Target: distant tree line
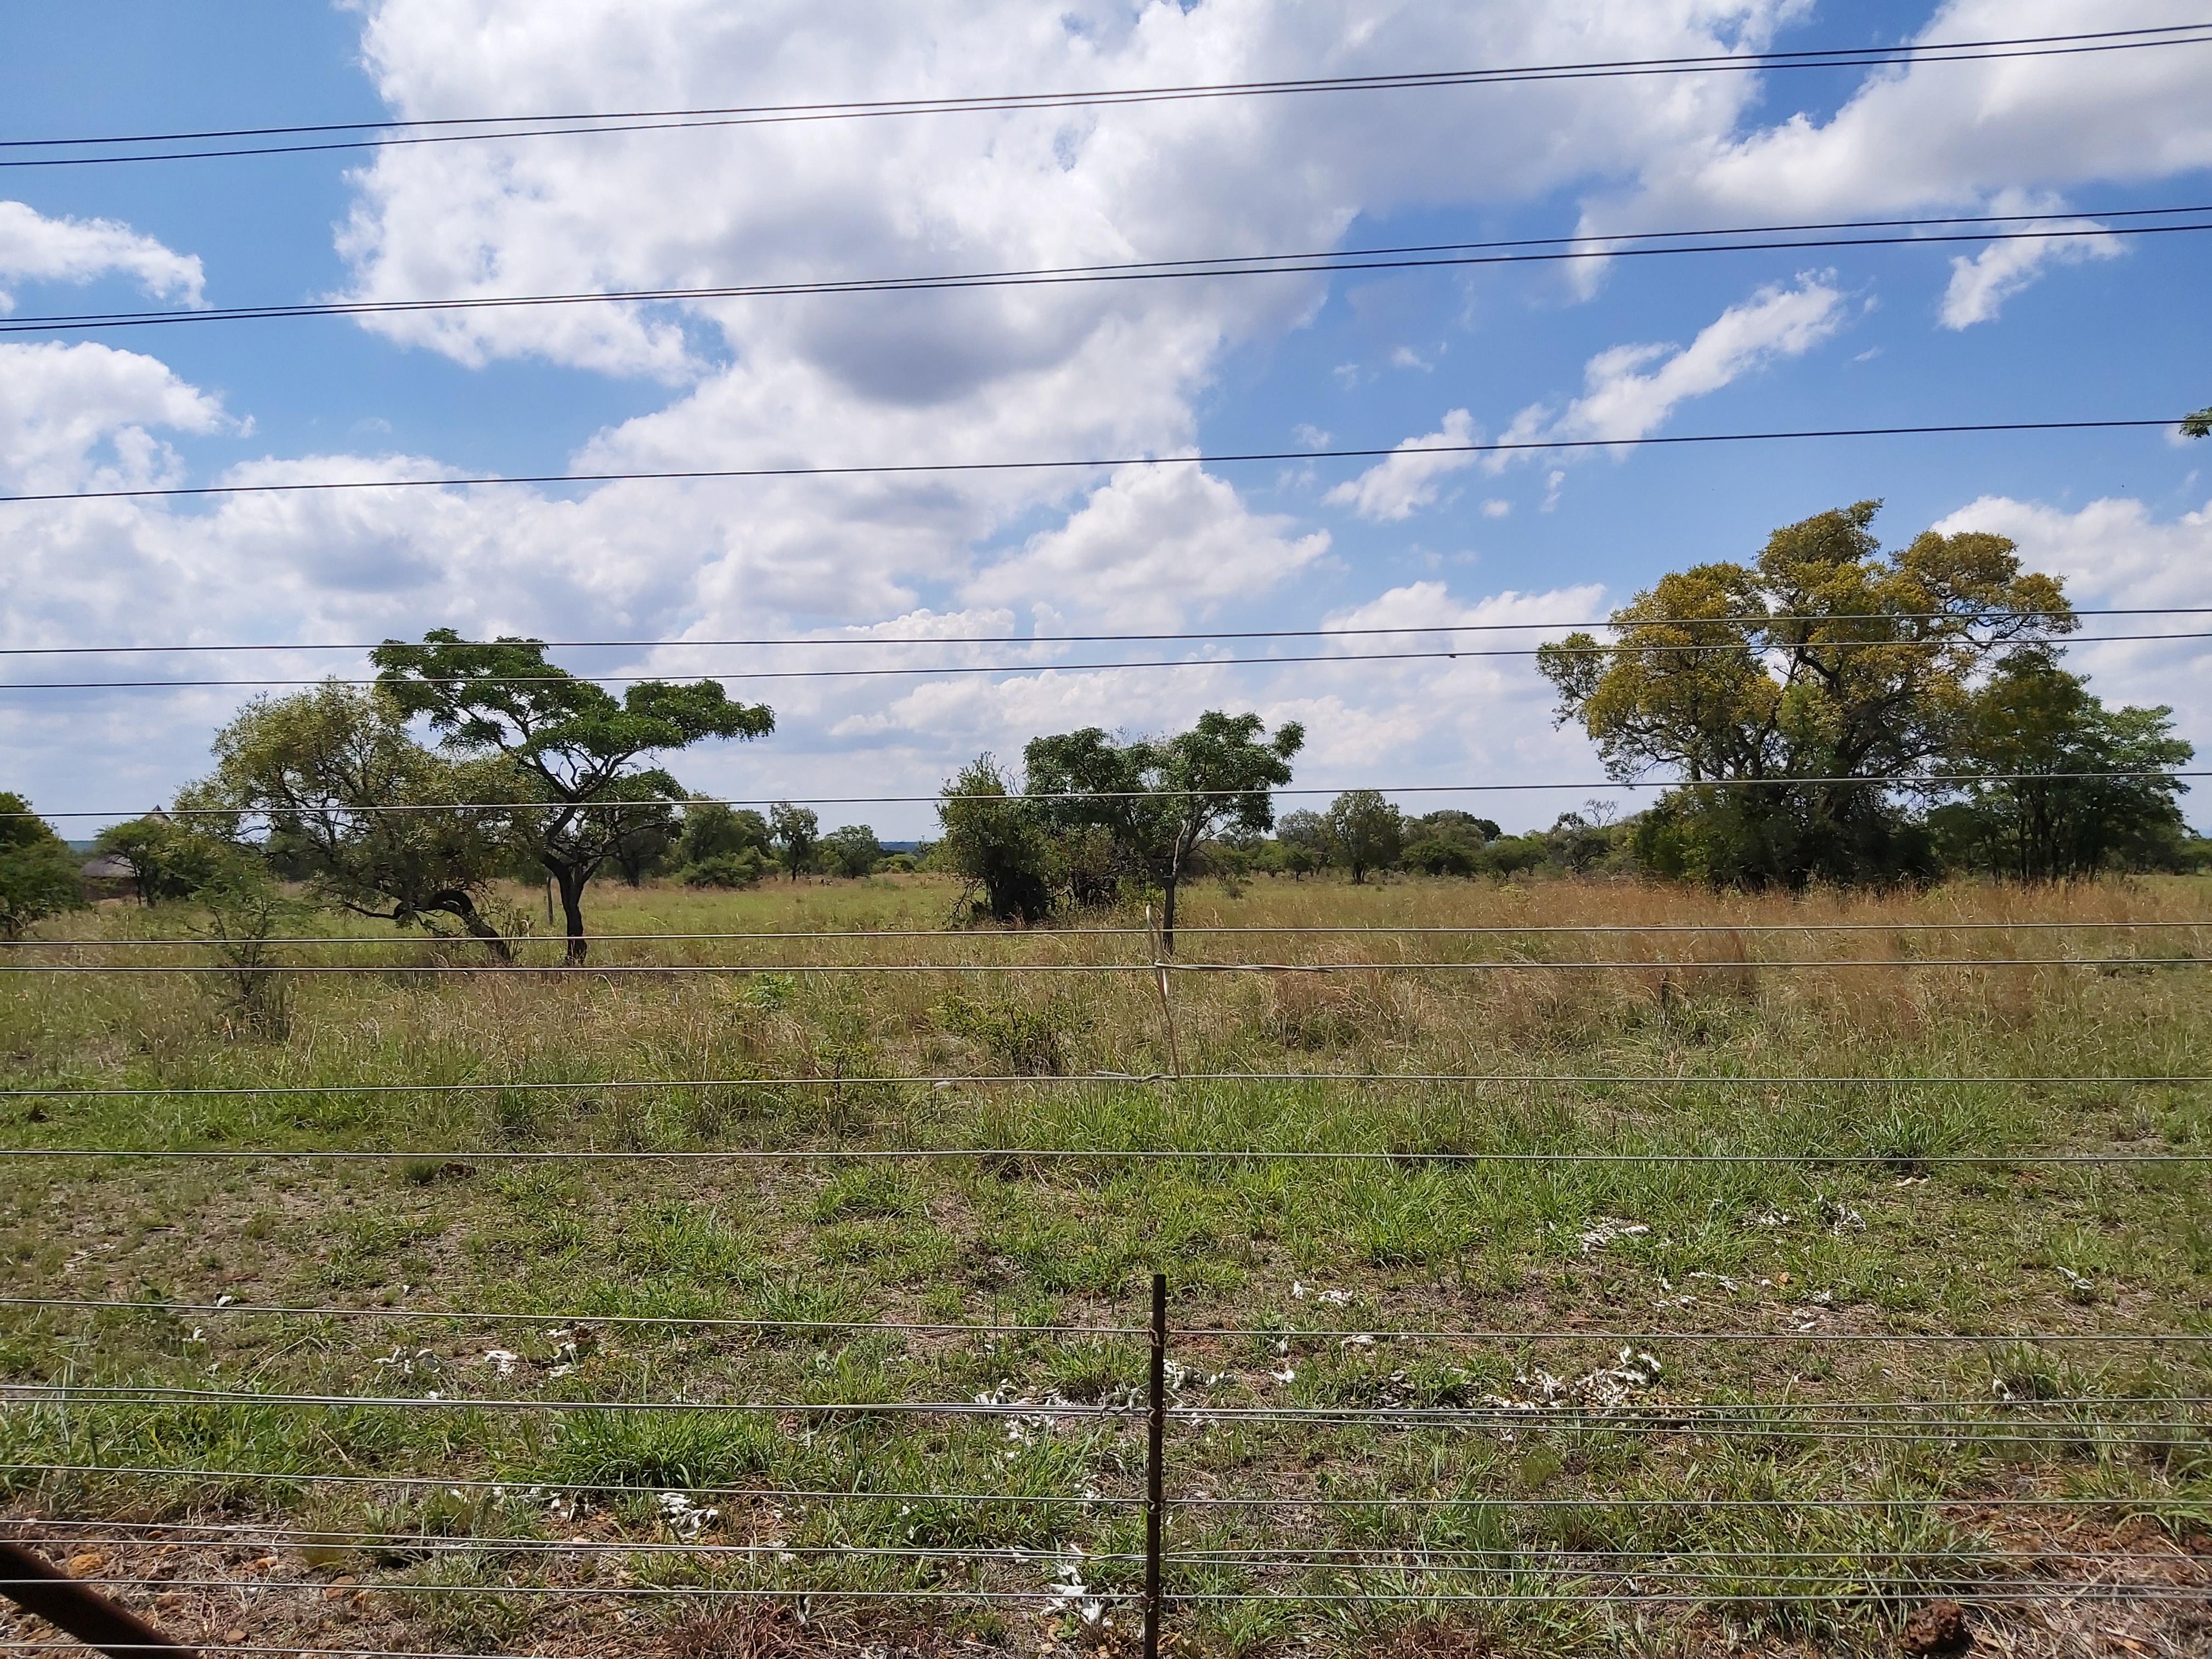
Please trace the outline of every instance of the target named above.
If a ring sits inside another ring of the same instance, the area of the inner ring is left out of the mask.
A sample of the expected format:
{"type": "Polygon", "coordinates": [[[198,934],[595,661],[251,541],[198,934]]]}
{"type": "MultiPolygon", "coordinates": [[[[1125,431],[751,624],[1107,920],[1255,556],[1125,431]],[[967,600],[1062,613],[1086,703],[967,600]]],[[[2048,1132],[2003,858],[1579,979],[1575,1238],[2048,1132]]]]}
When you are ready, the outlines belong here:
{"type": "MultiPolygon", "coordinates": [[[[1181,893],[1198,876],[1493,877],[1606,872],[1752,888],[1929,881],[1957,872],[2030,882],[2203,866],[2211,849],[2185,824],[2175,772],[2194,758],[2166,708],[2108,708],[2059,658],[2077,619],[2056,580],[2022,569],[2014,544],[1993,534],[1928,532],[1885,552],[1869,528],[1880,503],[1865,501],[1776,531],[1755,562],[1705,563],[1669,574],[1610,616],[1608,641],[1580,631],[1540,648],[1537,665],[1617,781],[1667,786],[1649,808],[1623,818],[1595,801],[1527,835],[1453,806],[1412,816],[1373,790],[1344,792],[1325,808],[1274,812],[1306,732],[1250,713],[1206,712],[1184,732],[1135,738],[1092,727],[1030,739],[1014,769],[984,753],[944,784],[939,836],[920,861],[961,878],[967,915],[1024,925],[1115,902],[1156,902],[1163,945],[1172,950],[1181,893]]],[[[639,682],[617,696],[549,662],[535,641],[469,641],[444,629],[376,649],[377,682],[253,699],[215,738],[213,769],[165,812],[107,828],[95,847],[128,868],[144,902],[240,894],[280,881],[340,910],[472,939],[504,960],[527,921],[499,896],[501,879],[545,882],[574,963],[586,959],[584,897],[602,873],[716,888],[914,867],[862,824],[823,830],[813,809],[784,801],[763,812],[689,795],[659,759],[709,741],[770,734],[773,712],[730,699],[719,682],[639,682]]],[[[82,901],[76,855],[18,796],[0,794],[0,939],[82,901]]]]}

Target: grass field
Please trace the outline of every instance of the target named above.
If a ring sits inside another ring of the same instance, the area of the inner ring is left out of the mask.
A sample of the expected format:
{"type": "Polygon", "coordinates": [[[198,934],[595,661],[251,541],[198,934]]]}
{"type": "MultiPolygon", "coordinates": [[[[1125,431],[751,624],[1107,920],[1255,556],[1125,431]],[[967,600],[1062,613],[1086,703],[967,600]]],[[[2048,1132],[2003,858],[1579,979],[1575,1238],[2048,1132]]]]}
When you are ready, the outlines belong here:
{"type": "MultiPolygon", "coordinates": [[[[1181,1653],[1876,1653],[1935,1599],[1961,1601],[1988,1652],[2186,1653],[2212,1648],[2212,881],[2162,878],[2044,892],[1968,886],[1885,897],[1740,898],[1618,883],[1267,880],[1192,895],[1165,1000],[1140,915],[1092,918],[1093,932],[943,933],[953,890],[920,876],[720,893],[596,886],[589,912],[599,935],[916,930],[918,937],[597,939],[589,972],[557,974],[550,940],[507,972],[453,942],[273,945],[283,975],[37,971],[0,977],[0,1146],[219,1157],[9,1157],[0,1231],[16,1302],[0,1308],[0,1484],[32,1534],[191,1643],[427,1651],[725,1654],[1130,1645],[1142,1528],[1144,1322],[1152,1271],[1171,1285],[1170,1628],[1181,1653]],[[1492,933],[1225,933],[1206,928],[1412,927],[1492,933]]],[[[116,907],[46,924],[50,940],[0,954],[0,967],[219,963],[189,909],[116,907]]]]}

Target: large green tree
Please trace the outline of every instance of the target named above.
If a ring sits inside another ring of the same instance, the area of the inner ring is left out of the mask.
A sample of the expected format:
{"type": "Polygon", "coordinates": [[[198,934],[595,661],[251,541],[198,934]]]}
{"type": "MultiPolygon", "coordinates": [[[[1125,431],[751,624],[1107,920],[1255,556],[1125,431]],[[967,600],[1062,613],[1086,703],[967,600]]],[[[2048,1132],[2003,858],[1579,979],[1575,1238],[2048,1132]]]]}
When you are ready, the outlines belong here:
{"type": "Polygon", "coordinates": [[[258,827],[271,863],[309,883],[328,902],[356,914],[434,928],[441,919],[484,943],[503,961],[512,955],[507,940],[483,914],[484,896],[506,850],[512,814],[504,804],[520,798],[517,773],[501,757],[456,759],[433,752],[414,739],[401,702],[384,688],[360,689],[331,681],[295,696],[254,698],[215,738],[215,772],[190,793],[195,803],[228,814],[234,834],[250,836],[258,827]]]}
{"type": "Polygon", "coordinates": [[[49,825],[34,814],[28,802],[19,794],[0,791],[0,938],[19,939],[28,927],[47,916],[82,906],[84,902],[78,856],[49,825]]]}
{"type": "Polygon", "coordinates": [[[1390,866],[1397,861],[1405,842],[1405,824],[1400,809],[1374,790],[1354,790],[1338,795],[1331,804],[1328,817],[1332,858],[1348,870],[1354,884],[1364,883],[1369,872],[1390,866]]]}
{"type": "Polygon", "coordinates": [[[93,846],[96,854],[119,860],[130,869],[137,896],[147,906],[194,896],[217,879],[231,849],[226,842],[201,827],[187,826],[157,811],[144,817],[109,826],[100,832],[93,846]]]}
{"type": "Polygon", "coordinates": [[[2106,708],[2082,680],[2040,656],[2026,656],[2002,669],[1976,696],[1956,751],[1962,769],[1997,775],[1967,789],[1965,800],[1932,815],[1947,853],[2026,882],[2082,878],[2112,867],[2154,867],[2174,861],[2187,832],[2176,798],[2187,785],[2165,773],[2186,765],[2195,754],[2191,744],[2173,736],[2170,708],[2106,708]]]}
{"type": "Polygon", "coordinates": [[[436,629],[417,645],[390,641],[372,653],[381,685],[409,717],[424,717],[448,750],[462,756],[506,759],[525,805],[509,820],[532,856],[551,877],[560,894],[571,965],[588,957],[581,899],[587,885],[629,832],[659,819],[683,793],[674,778],[647,758],[714,738],[752,738],[774,730],[772,710],[731,700],[720,683],[647,681],[628,686],[621,698],[546,661],[543,642],[508,637],[485,643],[465,641],[452,629],[436,629]]]}
{"type": "Polygon", "coordinates": [[[1135,874],[1163,892],[1163,945],[1172,953],[1178,888],[1202,847],[1226,833],[1261,835],[1273,826],[1272,789],[1291,781],[1291,760],[1304,744],[1304,727],[1287,721],[1269,738],[1260,715],[1208,711],[1188,731],[1170,738],[1117,743],[1099,727],[1032,739],[1024,751],[1029,787],[1048,823],[1065,834],[1103,830],[1135,874]]]}
{"type": "Polygon", "coordinates": [[[1612,616],[1613,648],[1581,632],[1541,648],[1537,665],[1560,692],[1559,719],[1584,726],[1611,775],[1626,781],[1666,770],[1692,787],[1654,822],[1668,825],[1685,869],[1713,880],[1753,885],[1874,878],[1906,872],[1918,845],[1899,793],[1954,747],[1978,679],[2012,650],[2039,646],[2073,629],[2076,620],[2055,579],[2023,570],[2012,542],[1990,533],[1929,532],[1887,553],[1869,528],[1881,504],[1869,500],[1775,531],[1755,563],[1714,562],[1670,574],[1612,616]]]}

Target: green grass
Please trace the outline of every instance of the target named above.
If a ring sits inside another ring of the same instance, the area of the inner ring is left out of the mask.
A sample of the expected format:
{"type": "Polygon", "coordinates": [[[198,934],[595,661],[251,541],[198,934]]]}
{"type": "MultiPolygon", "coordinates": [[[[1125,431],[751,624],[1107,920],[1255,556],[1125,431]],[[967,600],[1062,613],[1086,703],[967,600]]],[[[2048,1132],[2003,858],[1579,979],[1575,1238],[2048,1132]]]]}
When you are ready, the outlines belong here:
{"type": "MultiPolygon", "coordinates": [[[[1193,902],[1190,922],[1878,921],[1859,935],[1185,937],[1186,957],[1361,964],[1343,975],[1179,975],[1171,993],[1187,1070],[1478,1073],[1528,1079],[1435,1085],[1098,1081],[1170,1066],[1152,975],[808,975],[787,968],[843,961],[1146,962],[1142,940],[1043,932],[879,941],[603,943],[593,961],[747,964],[692,975],[419,975],[469,948],[413,939],[371,976],[295,976],[281,1039],[231,1018],[219,983],[177,976],[10,975],[0,985],[0,1085],[150,1093],[0,1100],[0,1146],[397,1152],[377,1160],[11,1159],[0,1237],[17,1293],[146,1303],[126,1310],[0,1309],[0,1374],[13,1382],[416,1397],[411,1409],[78,1400],[0,1407],[0,1461],[266,1472],[282,1480],[0,1470],[18,1512],[149,1521],[255,1519],[333,1534],[674,1541],[654,1493],[729,1487],[702,1541],[1025,1553],[1020,1559],[623,1553],[590,1565],[487,1544],[459,1556],[324,1550],[283,1576],[353,1575],[386,1645],[560,1648],[590,1586],[1039,1589],[1077,1547],[1093,1589],[1133,1584],[1142,1491],[1142,1424],[1131,1416],[983,1419],[824,1409],[934,1400],[1127,1404],[1144,1377],[1140,1339],[849,1330],[843,1323],[1138,1325],[1151,1272],[1170,1275],[1177,1327],[1251,1334],[1177,1336],[1172,1492],[1275,1501],[1175,1510],[1173,1586],[1191,1598],[1174,1615],[1188,1651],[1445,1651],[1480,1637],[1517,1653],[1676,1651],[1738,1638],[1887,1652],[1897,1619],[1929,1595],[2087,1572],[2073,1557],[2130,1538],[2202,1538],[2212,1491],[2206,1345],[2024,1339],[2212,1332],[2212,1175],[2204,1163],[2048,1165],[2038,1154],[2212,1152],[2212,1090],[2181,1085],[1740,1085],[1717,1076],[2196,1075],[2212,1072],[2202,969],[1776,969],[1769,957],[2190,952],[2212,933],[1890,933],[1906,921],[2197,919],[2212,884],[2174,878],[2036,894],[1973,888],[1886,898],[1735,899],[1602,884],[1269,883],[1193,902]],[[249,1304],[560,1315],[507,1323],[179,1311],[226,1296],[249,1304]],[[1255,1153],[1221,1162],[878,1156],[891,1150],[1174,1148],[1255,1153]],[[1249,1407],[1486,1410],[1477,1424],[1214,1416],[1249,1407]],[[1391,974],[1395,959],[1634,960],[1624,969],[1391,974]],[[777,1411],[487,1410],[471,1400],[777,1404],[777,1411]],[[795,1156],[532,1163],[520,1154],[580,1150],[795,1156]],[[317,1485],[336,1473],[485,1480],[479,1487],[317,1485]],[[331,1093],[195,1097],[161,1090],[273,1084],[331,1093]],[[1659,1373],[1620,1363],[1613,1332],[1649,1333],[1659,1373]],[[1403,1328],[1498,1332],[1487,1340],[1345,1340],[1403,1328]],[[870,1079],[1003,1075],[1033,1080],[944,1087],[870,1079]],[[1322,1150],[1389,1154],[1357,1163],[1270,1156],[1322,1150]],[[988,1504],[871,1493],[1004,1493],[988,1504]],[[441,1093],[432,1082],[556,1085],[441,1093]],[[1618,1599],[1627,1582],[1689,1604],[1618,1599]]],[[[921,878],[700,893],[594,890],[601,932],[749,932],[936,926],[951,891],[921,878]]],[[[1038,1634],[1033,1607],[858,1602],[820,1632],[937,1626],[1019,1649],[1038,1634]]],[[[184,937],[188,913],[108,908],[68,935],[184,937]]],[[[632,1647],[695,1608],[644,1596],[623,1604],[632,1647]]],[[[1981,1613],[2028,1637],[2066,1616],[2057,1600],[1981,1613]]],[[[287,963],[345,959],[346,946],[289,946],[287,963]]]]}

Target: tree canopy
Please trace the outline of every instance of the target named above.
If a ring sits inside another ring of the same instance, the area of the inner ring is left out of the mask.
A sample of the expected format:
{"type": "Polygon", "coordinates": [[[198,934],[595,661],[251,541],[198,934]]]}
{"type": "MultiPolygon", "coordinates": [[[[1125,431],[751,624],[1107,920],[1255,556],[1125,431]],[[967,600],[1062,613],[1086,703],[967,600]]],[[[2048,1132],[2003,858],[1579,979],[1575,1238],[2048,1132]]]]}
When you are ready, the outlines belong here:
{"type": "Polygon", "coordinates": [[[1274,823],[1271,789],[1291,781],[1290,759],[1304,746],[1304,727],[1287,721],[1268,738],[1260,715],[1207,711],[1190,730],[1170,738],[1118,742],[1097,727],[1033,739],[1024,750],[1029,787],[1047,824],[1068,834],[1103,831],[1132,874],[1163,892],[1163,944],[1172,952],[1178,888],[1201,847],[1225,833],[1261,834],[1274,823]]]}
{"type": "Polygon", "coordinates": [[[532,808],[513,814],[514,830],[559,888],[572,965],[587,956],[581,901],[586,885],[629,833],[663,817],[668,801],[684,796],[674,777],[644,759],[714,738],[752,738],[775,729],[770,708],[732,701],[720,683],[647,681],[628,686],[621,698],[546,661],[542,642],[506,636],[486,644],[465,641],[452,629],[436,629],[419,645],[389,641],[372,653],[381,685],[407,717],[425,717],[447,749],[465,756],[505,757],[519,786],[517,801],[532,808]]]}
{"type": "Polygon", "coordinates": [[[51,915],[83,905],[79,858],[48,823],[34,815],[29,803],[19,794],[0,791],[0,939],[18,939],[31,925],[51,915]]]}
{"type": "Polygon", "coordinates": [[[386,688],[356,689],[332,681],[291,696],[254,698],[216,736],[214,773],[191,793],[195,802],[231,813],[243,834],[259,823],[271,861],[307,881],[331,902],[357,914],[428,927],[442,916],[506,958],[510,948],[482,910],[485,892],[506,852],[511,814],[501,803],[522,798],[516,773],[502,757],[453,759],[428,750],[410,735],[402,702],[386,688]]]}
{"type": "Polygon", "coordinates": [[[2002,667],[1975,698],[1957,753],[1966,767],[1996,776],[1966,788],[1964,800],[1933,814],[1934,826],[1954,862],[1975,865],[2031,882],[2083,877],[2115,865],[2154,868],[2177,861],[2185,830],[2177,798],[2187,785],[2161,773],[2186,765],[2195,754],[2191,744],[2172,736],[2170,708],[2108,708],[2088,690],[2085,680],[2040,656],[2025,655],[2002,667]]]}
{"type": "Polygon", "coordinates": [[[1869,500],[1775,531],[1754,565],[1717,562],[1669,574],[1613,615],[1613,648],[1582,632],[1540,648],[1537,666],[1560,692],[1559,719],[1584,726],[1612,775],[1627,781],[1662,768],[1691,786],[1724,780],[1735,787],[1689,791],[1670,810],[1700,874],[1754,884],[1908,872],[1921,854],[1898,805],[1897,792],[1953,747],[1968,713],[1976,678],[2010,650],[2042,646],[2072,630],[2076,620],[2055,579],[2023,571],[2011,541],[1984,532],[1926,533],[1886,554],[1869,527],[1881,504],[1869,500]]]}

